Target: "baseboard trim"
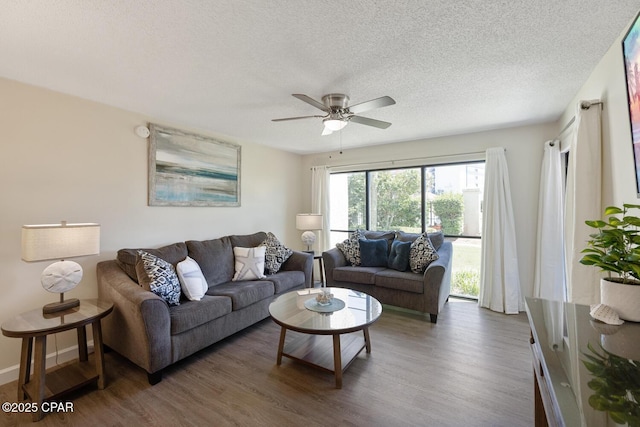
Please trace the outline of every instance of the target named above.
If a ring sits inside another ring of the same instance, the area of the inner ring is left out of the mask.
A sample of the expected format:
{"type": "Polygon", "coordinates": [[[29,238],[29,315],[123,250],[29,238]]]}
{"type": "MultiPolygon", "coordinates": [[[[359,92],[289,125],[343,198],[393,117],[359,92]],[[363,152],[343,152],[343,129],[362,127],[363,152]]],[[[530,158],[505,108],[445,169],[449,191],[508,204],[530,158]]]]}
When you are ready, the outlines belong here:
{"type": "MultiPolygon", "coordinates": [[[[78,358],[78,346],[76,345],[63,349],[57,351],[57,362],[56,359],[56,351],[46,355],[46,370],[78,358]]],[[[19,364],[17,364],[1,370],[0,371],[0,386],[17,380],[19,372],[19,364]]],[[[93,340],[87,341],[88,352],[93,353],[93,340]]],[[[33,360],[31,363],[31,371],[33,374],[33,360]]]]}

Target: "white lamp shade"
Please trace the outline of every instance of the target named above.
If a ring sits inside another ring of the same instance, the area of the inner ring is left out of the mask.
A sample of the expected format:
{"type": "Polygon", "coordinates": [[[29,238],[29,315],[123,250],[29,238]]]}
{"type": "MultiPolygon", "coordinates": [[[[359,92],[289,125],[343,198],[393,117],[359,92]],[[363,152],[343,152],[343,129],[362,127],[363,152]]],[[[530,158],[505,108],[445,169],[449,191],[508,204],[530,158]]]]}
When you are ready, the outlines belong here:
{"type": "Polygon", "coordinates": [[[60,224],[26,225],[22,226],[22,257],[23,261],[61,260],[74,257],[99,254],[100,248],[100,225],[95,223],[86,223],[68,224],[64,222],[60,224]]]}
{"type": "Polygon", "coordinates": [[[321,230],[323,227],[322,223],[323,221],[323,216],[320,214],[296,214],[296,228],[299,230],[321,230]]]}
{"type": "Polygon", "coordinates": [[[332,131],[338,131],[342,129],[346,126],[348,122],[344,120],[329,119],[329,118],[323,121],[325,127],[332,131]]]}

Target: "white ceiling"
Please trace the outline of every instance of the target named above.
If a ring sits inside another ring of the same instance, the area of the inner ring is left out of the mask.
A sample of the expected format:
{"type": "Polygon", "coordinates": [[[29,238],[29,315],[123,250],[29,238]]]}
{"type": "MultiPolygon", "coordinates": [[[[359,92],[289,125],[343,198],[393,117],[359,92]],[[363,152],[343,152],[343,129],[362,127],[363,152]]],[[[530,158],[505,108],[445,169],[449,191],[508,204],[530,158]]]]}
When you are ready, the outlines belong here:
{"type": "Polygon", "coordinates": [[[0,6],[0,76],[40,86],[144,114],[159,122],[168,122],[299,153],[307,153],[418,139],[557,120],[594,68],[640,7],[637,0],[427,0],[405,1],[383,0],[167,0],[163,1],[119,0],[3,0],[0,6]],[[398,104],[360,114],[393,123],[386,131],[351,122],[341,133],[321,137],[321,118],[275,123],[270,119],[323,113],[291,96],[298,92],[319,100],[326,93],[346,93],[354,104],[385,95],[393,97],[398,104]]]}

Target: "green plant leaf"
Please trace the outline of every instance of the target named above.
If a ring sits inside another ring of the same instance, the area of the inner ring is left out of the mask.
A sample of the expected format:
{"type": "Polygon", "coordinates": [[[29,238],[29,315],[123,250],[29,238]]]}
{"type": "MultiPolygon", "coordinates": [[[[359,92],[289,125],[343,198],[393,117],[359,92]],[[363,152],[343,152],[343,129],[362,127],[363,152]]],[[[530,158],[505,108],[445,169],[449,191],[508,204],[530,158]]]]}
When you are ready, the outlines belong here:
{"type": "Polygon", "coordinates": [[[621,209],[615,206],[610,206],[606,208],[605,209],[604,214],[605,216],[610,215],[622,213],[624,213],[625,212],[621,209]]]}
{"type": "Polygon", "coordinates": [[[585,224],[593,228],[601,228],[606,226],[608,224],[601,220],[588,220],[584,222],[586,223],[585,224]]]}

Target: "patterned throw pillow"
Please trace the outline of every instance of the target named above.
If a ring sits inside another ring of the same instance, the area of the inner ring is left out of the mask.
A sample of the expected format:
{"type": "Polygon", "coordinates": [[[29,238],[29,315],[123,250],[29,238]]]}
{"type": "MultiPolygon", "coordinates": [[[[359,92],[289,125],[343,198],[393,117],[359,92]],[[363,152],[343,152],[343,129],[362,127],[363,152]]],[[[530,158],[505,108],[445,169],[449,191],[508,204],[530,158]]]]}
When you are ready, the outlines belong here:
{"type": "Polygon", "coordinates": [[[360,249],[359,240],[365,238],[363,230],[357,230],[351,234],[349,238],[340,243],[337,243],[336,246],[344,255],[346,259],[350,264],[354,266],[358,266],[361,264],[360,253],[360,249]]]}
{"type": "Polygon", "coordinates": [[[282,245],[273,233],[268,232],[267,237],[259,246],[266,246],[265,257],[265,274],[276,274],[280,269],[283,263],[293,254],[292,250],[282,245]]]}
{"type": "Polygon", "coordinates": [[[235,274],[231,281],[251,280],[260,279],[265,278],[264,271],[266,246],[261,246],[253,248],[234,247],[235,267],[235,274]]]}
{"type": "Polygon", "coordinates": [[[181,289],[180,283],[173,265],[162,259],[145,251],[139,250],[138,252],[139,258],[145,273],[148,278],[150,291],[154,293],[163,299],[170,305],[179,305],[181,289]]]}
{"type": "Polygon", "coordinates": [[[412,243],[410,248],[409,265],[412,272],[417,273],[423,273],[429,264],[440,257],[437,253],[428,237],[427,233],[423,233],[412,243]]]}

